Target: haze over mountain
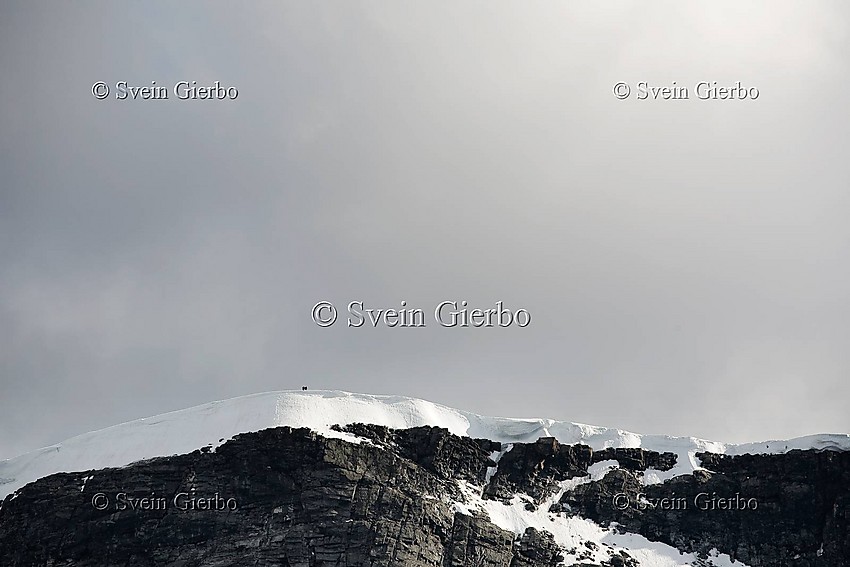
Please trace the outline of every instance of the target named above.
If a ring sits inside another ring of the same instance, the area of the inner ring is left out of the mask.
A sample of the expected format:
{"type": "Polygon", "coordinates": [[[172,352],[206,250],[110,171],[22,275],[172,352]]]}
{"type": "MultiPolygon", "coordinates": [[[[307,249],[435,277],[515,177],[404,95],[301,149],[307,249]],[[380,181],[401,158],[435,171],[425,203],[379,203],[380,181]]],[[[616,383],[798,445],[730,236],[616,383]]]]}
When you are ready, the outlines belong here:
{"type": "Polygon", "coordinates": [[[0,15],[0,459],[113,424],[243,394],[299,387],[303,376],[314,387],[419,397],[486,415],[543,415],[637,431],[738,441],[850,430],[850,310],[850,168],[847,106],[850,2],[822,0],[555,2],[446,1],[410,2],[147,2],[2,0],[0,15]],[[309,318],[312,305],[321,300],[378,308],[419,307],[428,313],[442,300],[528,309],[534,319],[525,329],[410,329],[319,327],[309,318]],[[97,100],[91,90],[97,81],[141,86],[220,82],[240,89],[236,100],[97,100]],[[758,100],[617,100],[611,87],[644,81],[660,88],[706,81],[759,88],[758,100]]]}

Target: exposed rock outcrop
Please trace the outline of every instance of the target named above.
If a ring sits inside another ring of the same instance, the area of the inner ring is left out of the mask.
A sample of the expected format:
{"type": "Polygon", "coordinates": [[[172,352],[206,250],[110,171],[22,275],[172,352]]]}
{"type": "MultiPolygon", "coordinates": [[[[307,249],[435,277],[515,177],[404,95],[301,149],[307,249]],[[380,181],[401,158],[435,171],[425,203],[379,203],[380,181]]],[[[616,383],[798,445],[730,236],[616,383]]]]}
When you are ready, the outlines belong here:
{"type": "Polygon", "coordinates": [[[726,457],[708,454],[698,455],[708,470],[643,487],[639,475],[646,468],[670,469],[676,456],[637,449],[609,449],[595,452],[583,445],[564,445],[550,438],[513,446],[496,462],[490,457],[508,448],[487,440],[462,438],[434,426],[399,430],[365,424],[337,428],[359,439],[324,438],[306,429],[277,428],[240,435],[217,448],[140,462],[123,468],[55,474],[27,485],[0,506],[0,563],[5,566],[146,566],[161,565],[200,566],[273,565],[293,567],[332,566],[465,566],[554,567],[568,558],[586,566],[637,567],[637,561],[624,550],[611,550],[609,560],[593,562],[595,544],[589,540],[576,549],[562,549],[549,531],[531,528],[512,532],[496,526],[486,514],[461,506],[471,486],[492,503],[510,501],[517,493],[526,495],[532,508],[560,494],[562,481],[579,479],[579,485],[564,493],[550,513],[553,522],[568,514],[579,515],[689,551],[705,553],[714,548],[754,566],[849,566],[850,453],[793,451],[785,455],[726,457]],[[694,498],[703,493],[757,500],[757,509],[711,511],[693,509],[694,498]],[[591,483],[586,472],[593,463],[615,459],[621,466],[591,483]],[[660,502],[681,497],[692,506],[683,510],[660,502]]]}
{"type": "Polygon", "coordinates": [[[696,455],[707,469],[677,477],[662,484],[644,486],[631,471],[620,469],[609,471],[602,480],[581,485],[563,495],[556,510],[580,515],[606,525],[616,522],[618,529],[639,533],[654,541],[662,541],[682,550],[704,554],[715,548],[752,567],[793,565],[803,567],[823,565],[850,565],[850,452],[792,450],[785,454],[728,456],[706,453],[696,455]]]}

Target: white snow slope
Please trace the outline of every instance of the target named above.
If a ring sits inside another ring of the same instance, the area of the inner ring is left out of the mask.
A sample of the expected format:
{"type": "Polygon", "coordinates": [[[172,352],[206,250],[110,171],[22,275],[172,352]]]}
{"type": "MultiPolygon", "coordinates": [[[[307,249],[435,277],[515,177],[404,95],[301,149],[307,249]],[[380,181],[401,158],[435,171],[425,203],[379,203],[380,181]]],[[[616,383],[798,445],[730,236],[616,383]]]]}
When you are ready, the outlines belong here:
{"type": "MultiPolygon", "coordinates": [[[[328,437],[352,437],[331,430],[330,425],[360,422],[403,428],[427,425],[444,427],[456,435],[486,438],[505,443],[531,442],[541,437],[554,437],[566,444],[584,443],[597,450],[607,447],[640,447],[661,452],[670,451],[678,455],[678,465],[671,471],[647,471],[644,482],[659,482],[680,474],[688,474],[700,466],[694,454],[701,451],[730,454],[757,453],[780,453],[793,449],[825,449],[850,450],[850,434],[823,434],[788,440],[734,445],[688,437],[636,434],[621,430],[546,419],[523,419],[486,417],[413,398],[356,394],[337,391],[280,391],[257,394],[221,401],[125,423],[74,437],[61,443],[0,462],[0,499],[39,478],[57,472],[72,472],[122,466],[153,457],[187,453],[208,445],[216,446],[234,435],[279,426],[308,427],[328,437]]],[[[563,545],[572,537],[592,538],[603,546],[607,540],[632,549],[645,547],[641,565],[689,565],[688,558],[674,549],[633,536],[617,542],[619,536],[588,521],[572,518],[562,522],[582,524],[561,526],[563,545]]],[[[504,505],[480,501],[475,507],[484,508],[497,525],[521,533],[525,526],[539,524],[544,519],[525,515],[521,506],[496,509],[504,505]]],[[[550,517],[548,523],[562,521],[550,517]]],[[[726,564],[721,556],[717,564],[726,564]]]]}

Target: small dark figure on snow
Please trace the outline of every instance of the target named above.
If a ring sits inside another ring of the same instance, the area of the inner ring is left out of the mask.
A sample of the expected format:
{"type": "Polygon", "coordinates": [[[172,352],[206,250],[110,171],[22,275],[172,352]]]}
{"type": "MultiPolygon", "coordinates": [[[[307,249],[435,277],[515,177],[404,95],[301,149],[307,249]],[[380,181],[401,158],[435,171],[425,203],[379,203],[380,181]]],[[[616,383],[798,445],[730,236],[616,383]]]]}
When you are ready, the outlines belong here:
{"type": "Polygon", "coordinates": [[[305,391],[309,388],[305,385],[304,385],[301,387],[302,391],[305,391]]]}

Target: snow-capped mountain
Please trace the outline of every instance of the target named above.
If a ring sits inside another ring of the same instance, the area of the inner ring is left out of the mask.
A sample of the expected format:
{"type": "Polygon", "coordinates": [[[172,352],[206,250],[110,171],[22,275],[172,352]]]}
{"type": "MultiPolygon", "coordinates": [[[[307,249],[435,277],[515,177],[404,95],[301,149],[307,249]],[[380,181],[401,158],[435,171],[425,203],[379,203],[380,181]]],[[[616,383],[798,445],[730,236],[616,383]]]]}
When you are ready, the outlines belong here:
{"type": "Polygon", "coordinates": [[[62,442],[0,462],[0,499],[38,478],[58,472],[71,472],[122,466],[148,458],[186,453],[207,446],[215,446],[237,434],[281,426],[308,427],[327,437],[352,437],[331,429],[336,424],[366,423],[402,429],[427,425],[445,428],[455,435],[489,439],[504,443],[532,442],[541,437],[553,437],[564,444],[585,444],[597,451],[606,448],[637,447],[660,452],[674,452],[677,456],[677,465],[669,471],[649,471],[646,476],[646,482],[658,482],[683,474],[687,474],[700,467],[694,455],[702,451],[729,455],[782,453],[794,449],[829,449],[850,450],[850,434],[822,434],[793,439],[741,444],[731,444],[686,437],[673,437],[661,435],[642,435],[622,430],[548,419],[487,417],[414,398],[316,390],[312,391],[276,391],[228,399],[125,423],[74,437],[62,442]]]}
{"type": "Polygon", "coordinates": [[[179,555],[198,554],[192,564],[238,564],[246,558],[262,562],[283,553],[284,565],[319,565],[318,553],[336,566],[344,555],[359,565],[371,561],[360,546],[379,537],[381,521],[400,531],[380,536],[403,551],[375,551],[390,565],[470,564],[471,555],[481,564],[676,567],[729,567],[749,558],[757,564],[799,556],[805,565],[834,565],[850,552],[832,538],[846,539],[840,521],[850,467],[850,434],[825,434],[780,441],[730,444],[687,437],[642,435],[616,429],[546,419],[487,417],[414,398],[356,394],[338,391],[276,391],[215,402],[101,429],[0,463],[0,560],[4,541],[20,549],[11,565],[32,564],[49,548],[51,561],[90,560],[89,565],[113,564],[98,556],[117,546],[128,546],[120,562],[148,558],[152,544],[179,555]],[[153,497],[159,491],[173,491],[183,485],[234,486],[253,503],[235,519],[241,530],[228,537],[217,535],[222,516],[176,515],[167,523],[145,524],[146,518],[119,508],[106,510],[91,499],[133,488],[153,497]],[[645,505],[648,498],[688,504],[683,497],[729,489],[751,487],[752,499],[780,511],[756,517],[753,509],[730,518],[693,511],[696,500],[669,516],[645,505]],[[307,506],[314,511],[297,515],[298,537],[286,522],[244,550],[244,537],[282,512],[307,506]],[[377,504],[359,489],[365,483],[400,492],[361,518],[356,510],[377,504]],[[67,515],[83,526],[76,549],[55,531],[67,515]],[[792,550],[767,545],[759,532],[783,528],[792,550]],[[422,541],[403,531],[410,522],[431,524],[422,541]],[[629,509],[616,507],[615,489],[631,504],[629,509]],[[831,459],[823,450],[841,451],[842,459],[831,459]],[[723,460],[759,455],[731,465],[723,460]],[[457,548],[456,537],[463,537],[467,550],[457,548]],[[316,434],[275,428],[307,428],[316,434]],[[140,530],[152,539],[140,543],[140,530]],[[342,501],[326,495],[340,492],[342,501]],[[349,531],[358,523],[363,533],[349,531]]]}

